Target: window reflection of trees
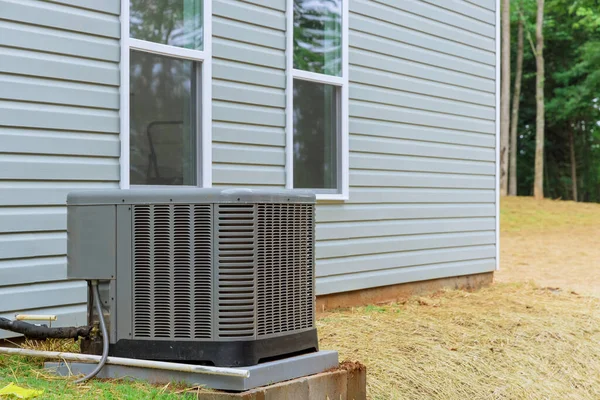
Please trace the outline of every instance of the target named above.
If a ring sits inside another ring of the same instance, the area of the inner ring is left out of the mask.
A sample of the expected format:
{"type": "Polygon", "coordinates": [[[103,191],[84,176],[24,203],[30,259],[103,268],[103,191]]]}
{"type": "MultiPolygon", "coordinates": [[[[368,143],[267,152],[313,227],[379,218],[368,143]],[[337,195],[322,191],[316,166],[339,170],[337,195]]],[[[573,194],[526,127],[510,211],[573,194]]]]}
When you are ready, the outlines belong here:
{"type": "Polygon", "coordinates": [[[202,0],[130,0],[130,37],[157,43],[193,49],[201,50],[203,38],[202,9],[202,0]]]}
{"type": "Polygon", "coordinates": [[[337,76],[341,75],[342,56],[341,37],[341,28],[342,0],[294,0],[294,68],[301,70],[337,76]]]}

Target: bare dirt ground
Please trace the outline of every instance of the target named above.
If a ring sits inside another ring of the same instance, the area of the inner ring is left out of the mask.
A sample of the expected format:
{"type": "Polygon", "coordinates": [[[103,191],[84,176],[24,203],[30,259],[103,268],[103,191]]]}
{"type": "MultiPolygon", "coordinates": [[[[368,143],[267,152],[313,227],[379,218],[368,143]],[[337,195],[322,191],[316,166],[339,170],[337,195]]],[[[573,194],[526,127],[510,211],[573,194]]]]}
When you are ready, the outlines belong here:
{"type": "Polygon", "coordinates": [[[514,282],[533,281],[542,287],[555,287],[600,297],[600,205],[548,200],[539,202],[529,198],[507,198],[502,200],[501,223],[501,270],[495,274],[497,282],[514,282]]]}

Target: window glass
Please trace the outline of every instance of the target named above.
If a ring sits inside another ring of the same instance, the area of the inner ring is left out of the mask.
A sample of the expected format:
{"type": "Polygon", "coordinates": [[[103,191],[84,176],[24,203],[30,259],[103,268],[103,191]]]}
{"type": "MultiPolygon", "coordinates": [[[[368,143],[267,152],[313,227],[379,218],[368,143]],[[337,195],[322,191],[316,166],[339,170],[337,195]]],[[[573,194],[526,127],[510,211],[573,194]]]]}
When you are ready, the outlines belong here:
{"type": "Polygon", "coordinates": [[[198,50],[203,50],[203,17],[202,0],[130,0],[130,37],[157,43],[198,50]]]}
{"type": "Polygon", "coordinates": [[[342,0],[294,0],[294,68],[301,70],[336,76],[341,76],[342,68],[342,35],[341,30],[342,0]]]}
{"type": "Polygon", "coordinates": [[[196,136],[198,119],[196,84],[198,77],[197,69],[199,65],[193,61],[178,59],[136,51],[130,51],[130,183],[136,185],[196,185],[196,136]]]}
{"type": "Polygon", "coordinates": [[[294,188],[335,189],[338,185],[338,164],[337,155],[339,123],[338,110],[338,98],[339,88],[331,85],[295,79],[293,85],[293,126],[294,138],[293,142],[294,156],[294,188]]]}

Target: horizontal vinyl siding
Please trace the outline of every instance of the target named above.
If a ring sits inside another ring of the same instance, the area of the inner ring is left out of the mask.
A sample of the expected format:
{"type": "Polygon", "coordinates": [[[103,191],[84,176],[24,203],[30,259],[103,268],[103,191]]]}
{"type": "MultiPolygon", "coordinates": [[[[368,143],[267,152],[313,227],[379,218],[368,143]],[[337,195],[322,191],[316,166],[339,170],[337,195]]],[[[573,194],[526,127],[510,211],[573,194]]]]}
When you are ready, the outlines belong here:
{"type": "Polygon", "coordinates": [[[320,204],[317,209],[316,288],[319,295],[414,281],[493,271],[496,265],[495,146],[495,11],[488,0],[410,1],[350,0],[350,200],[343,204],[320,204]]]}
{"type": "Polygon", "coordinates": [[[286,65],[285,52],[286,41],[285,0],[256,1],[214,0],[213,6],[213,186],[234,186],[283,187],[285,183],[285,69],[286,65]]]}
{"type": "MultiPolygon", "coordinates": [[[[60,325],[85,324],[86,283],[66,281],[66,197],[69,192],[80,189],[118,187],[120,146],[119,141],[119,1],[63,0],[49,1],[17,0],[0,0],[0,144],[0,288],[0,315],[10,317],[19,312],[56,314],[60,325]]],[[[0,338],[13,335],[0,330],[0,338]]]]}

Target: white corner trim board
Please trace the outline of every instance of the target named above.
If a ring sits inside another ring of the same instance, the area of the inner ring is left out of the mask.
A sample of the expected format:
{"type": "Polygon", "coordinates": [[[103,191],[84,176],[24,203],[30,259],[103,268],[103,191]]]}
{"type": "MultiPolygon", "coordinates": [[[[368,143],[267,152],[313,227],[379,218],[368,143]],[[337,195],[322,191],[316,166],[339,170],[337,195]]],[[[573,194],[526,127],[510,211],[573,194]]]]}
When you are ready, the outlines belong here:
{"type": "Polygon", "coordinates": [[[500,19],[501,11],[500,0],[496,0],[496,6],[495,10],[496,14],[496,79],[496,104],[495,102],[496,110],[496,182],[495,189],[496,193],[495,204],[496,208],[495,213],[496,221],[495,231],[496,229],[496,270],[500,270],[500,101],[501,75],[500,71],[501,67],[501,40],[500,19]]]}

